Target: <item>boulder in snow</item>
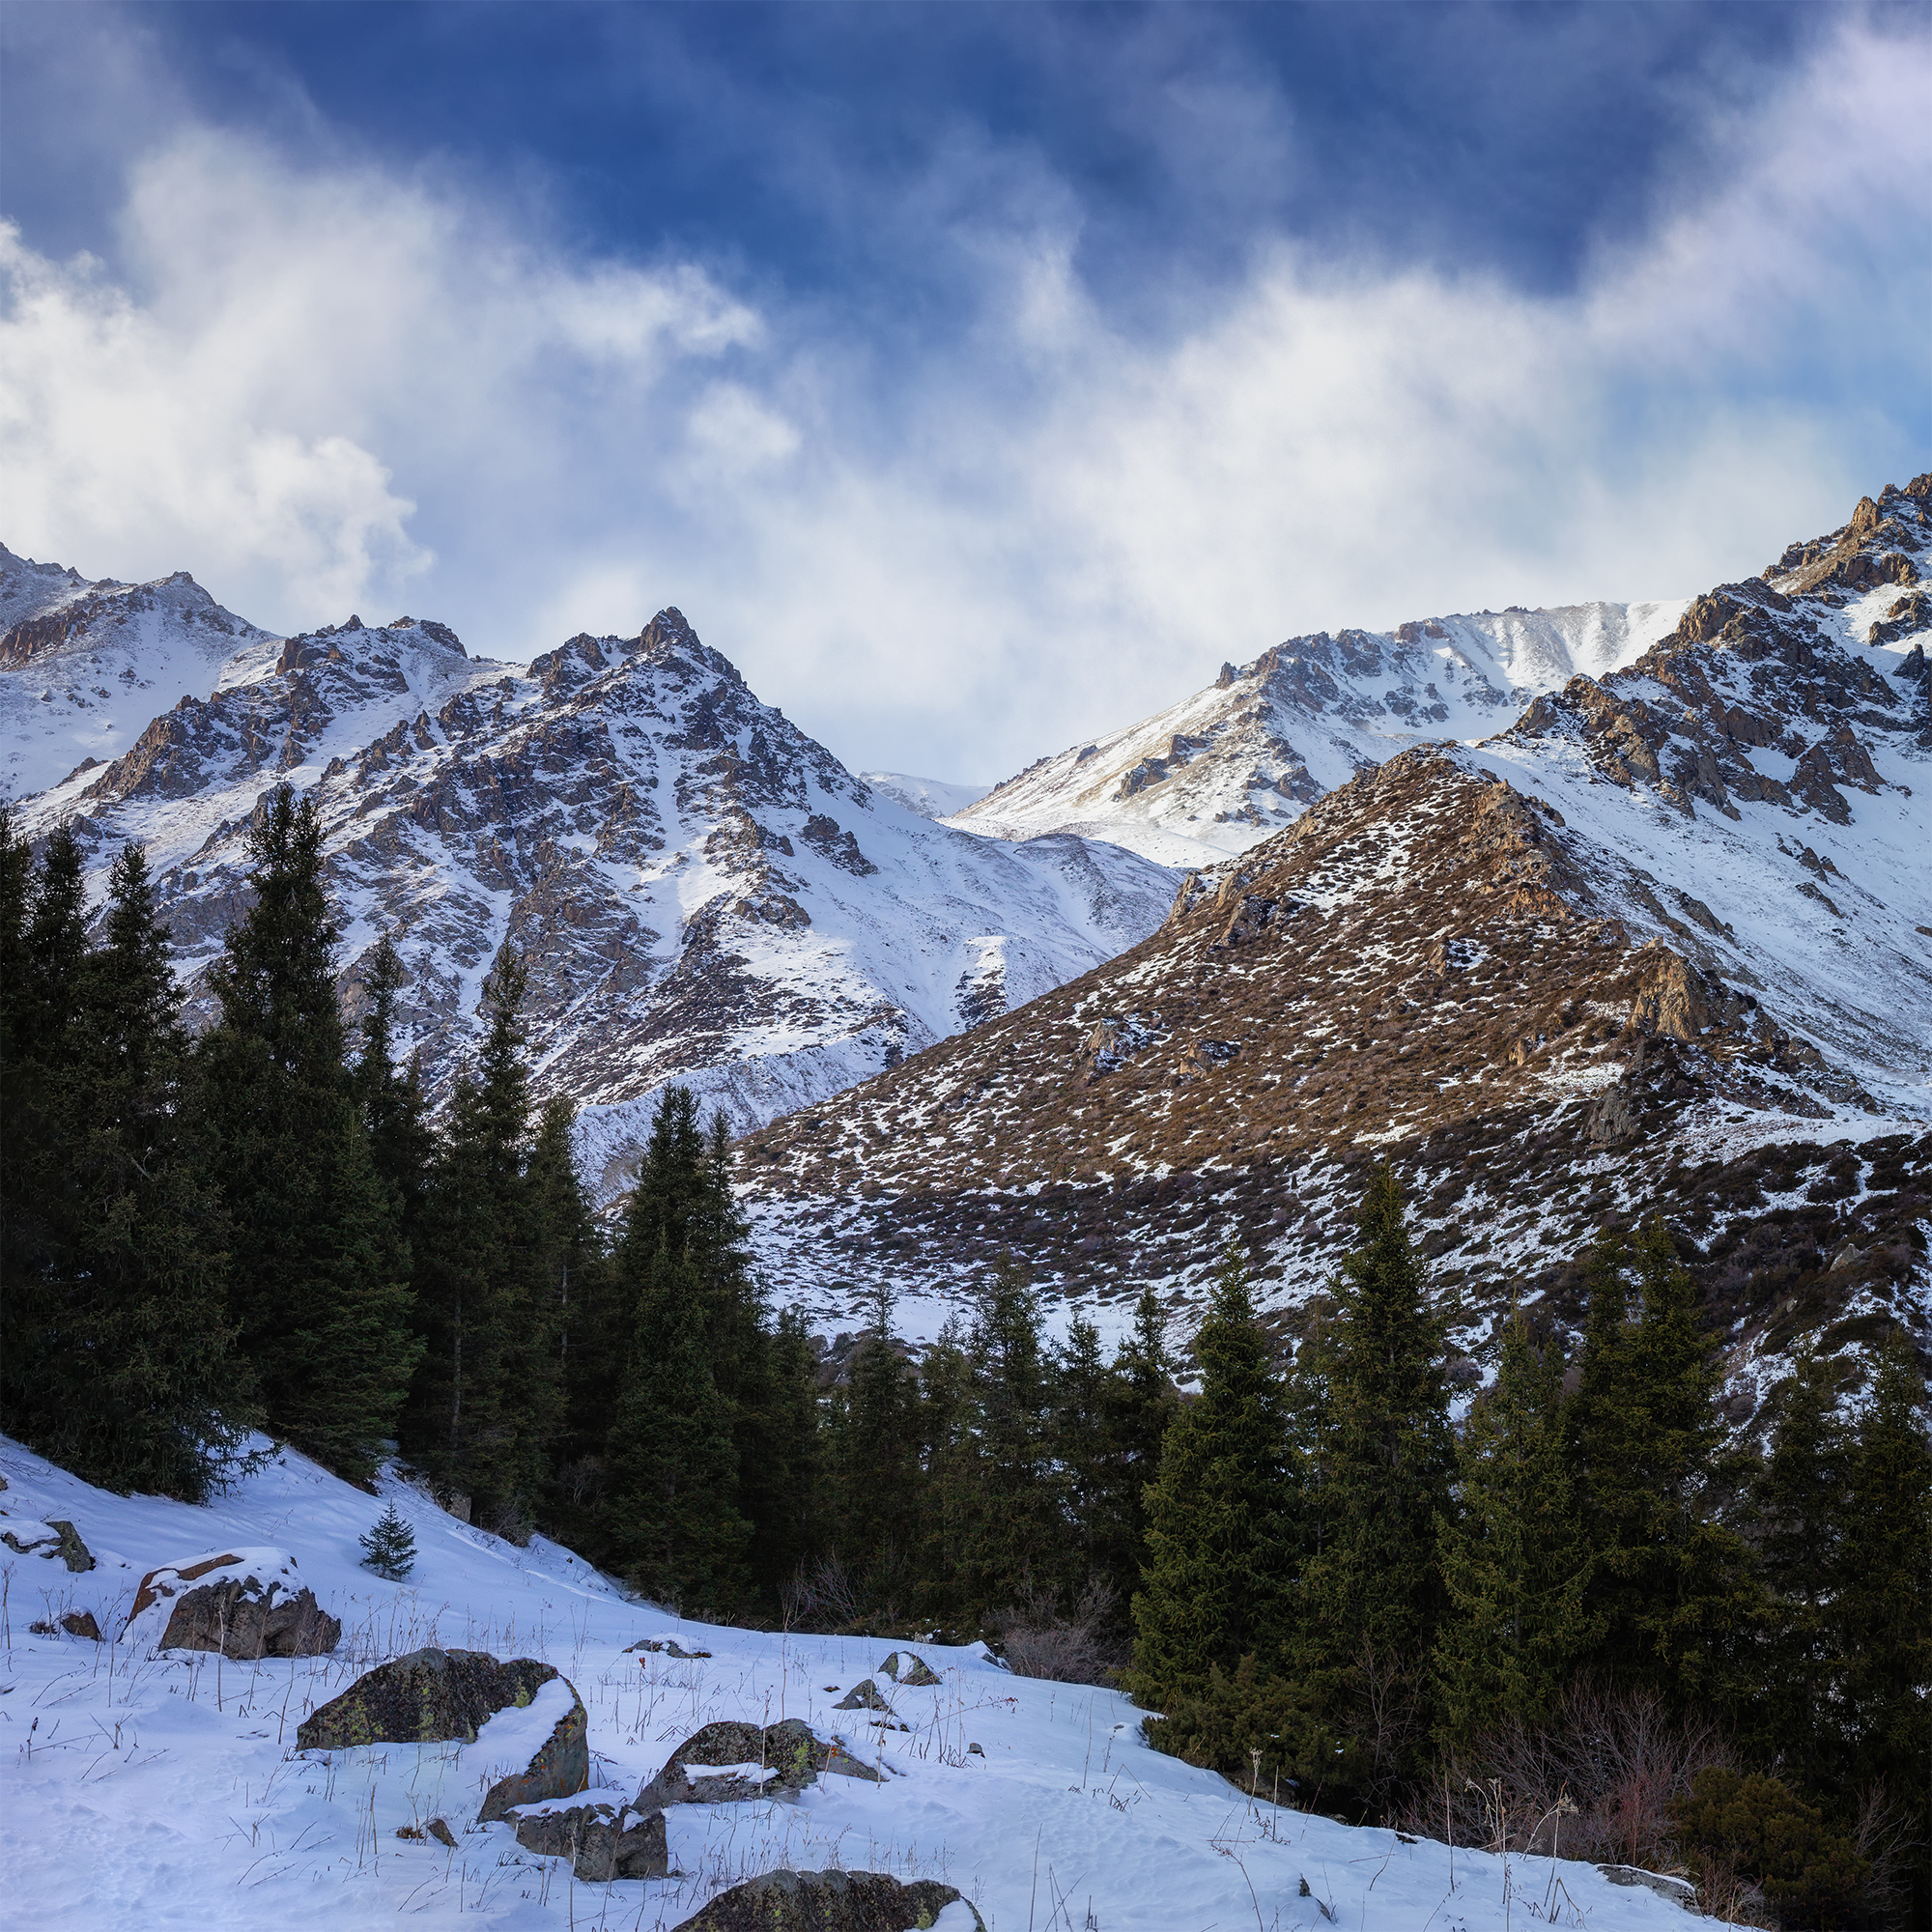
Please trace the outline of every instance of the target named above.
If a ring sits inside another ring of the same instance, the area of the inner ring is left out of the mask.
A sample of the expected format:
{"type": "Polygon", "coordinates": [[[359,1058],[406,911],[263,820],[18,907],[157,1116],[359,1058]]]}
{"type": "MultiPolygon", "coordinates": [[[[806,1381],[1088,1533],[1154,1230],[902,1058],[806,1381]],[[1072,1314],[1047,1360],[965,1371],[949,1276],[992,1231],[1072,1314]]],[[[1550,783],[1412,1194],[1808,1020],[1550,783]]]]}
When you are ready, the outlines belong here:
{"type": "Polygon", "coordinates": [[[588,1785],[587,1712],[569,1681],[554,1673],[528,1704],[499,1711],[484,1725],[472,1747],[465,1752],[465,1773],[500,1771],[487,1792],[477,1816],[480,1823],[507,1818],[515,1807],[582,1793],[588,1785]]]}
{"type": "Polygon", "coordinates": [[[1596,1869],[1613,1885],[1644,1887],[1667,1901],[1694,1914],[1700,1911],[1698,1888],[1686,1878],[1671,1874],[1655,1873],[1642,1868],[1624,1864],[1601,1864],[1596,1869]]]}
{"type": "Polygon", "coordinates": [[[70,1572],[84,1573],[96,1568],[96,1560],[71,1521],[63,1520],[39,1520],[24,1519],[7,1519],[0,1530],[0,1544],[17,1553],[63,1561],[70,1572]]]}
{"type": "Polygon", "coordinates": [[[813,1783],[821,1772],[879,1781],[879,1773],[856,1759],[838,1743],[818,1738],[803,1720],[790,1719],[764,1728],[749,1722],[721,1721],[709,1724],[680,1745],[661,1771],[639,1790],[635,1808],[642,1812],[675,1804],[718,1803],[786,1796],[813,1783]]]}
{"type": "Polygon", "coordinates": [[[502,1662],[486,1653],[430,1648],[413,1651],[367,1672],[340,1695],[311,1712],[297,1728],[298,1748],[353,1748],[380,1743],[465,1742],[464,1776],[488,1784],[478,1821],[502,1820],[517,1806],[582,1793],[588,1785],[587,1714],[574,1688],[553,1666],[530,1658],[502,1662]]]}
{"type": "Polygon", "coordinates": [[[889,1717],[895,1716],[871,1678],[867,1678],[857,1685],[833,1707],[839,1710],[863,1709],[885,1714],[889,1717]]]}
{"type": "Polygon", "coordinates": [[[944,1932],[985,1932],[976,1909],[953,1888],[929,1879],[906,1883],[883,1873],[838,1870],[804,1872],[781,1869],[749,1880],[724,1892],[675,1928],[675,1932],[914,1932],[914,1928],[931,1927],[944,1932]]]}
{"type": "Polygon", "coordinates": [[[575,1877],[587,1882],[665,1877],[668,1872],[668,1835],[663,1810],[642,1810],[624,1802],[620,1793],[581,1795],[515,1808],[510,1815],[520,1845],[538,1855],[570,1858],[575,1877]]]}
{"type": "Polygon", "coordinates": [[[541,1688],[558,1675],[553,1666],[528,1658],[502,1662],[487,1653],[424,1647],[366,1672],[337,1697],[316,1708],[298,1727],[298,1748],[346,1749],[380,1742],[475,1741],[480,1730],[500,1709],[529,1706],[541,1688]]]}
{"type": "Polygon", "coordinates": [[[879,1672],[901,1686],[921,1688],[940,1685],[941,1679],[923,1660],[910,1651],[895,1652],[887,1658],[879,1667],[879,1672]]]}
{"type": "Polygon", "coordinates": [[[152,1570],[142,1578],[122,1641],[152,1642],[157,1647],[217,1651],[234,1660],[325,1655],[333,1650],[341,1635],[341,1621],[323,1610],[298,1575],[294,1557],[278,1548],[265,1547],[218,1551],[152,1570]]]}

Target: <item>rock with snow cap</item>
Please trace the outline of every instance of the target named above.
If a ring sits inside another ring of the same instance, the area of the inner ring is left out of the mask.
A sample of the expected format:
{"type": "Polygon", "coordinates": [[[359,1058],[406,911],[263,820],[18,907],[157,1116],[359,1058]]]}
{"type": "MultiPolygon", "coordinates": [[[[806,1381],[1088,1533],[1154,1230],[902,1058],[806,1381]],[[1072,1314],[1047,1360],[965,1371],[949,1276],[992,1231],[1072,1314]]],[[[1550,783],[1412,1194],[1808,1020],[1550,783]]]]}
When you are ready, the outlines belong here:
{"type": "Polygon", "coordinates": [[[544,1685],[559,1675],[553,1666],[528,1658],[502,1662],[487,1653],[428,1647],[403,1655],[367,1672],[335,1698],[314,1709],[298,1727],[298,1748],[352,1748],[379,1742],[475,1741],[482,1727],[501,1709],[528,1707],[544,1685]]]}
{"type": "Polygon", "coordinates": [[[0,1543],[16,1553],[62,1561],[70,1572],[80,1574],[95,1569],[96,1560],[71,1520],[41,1520],[9,1518],[0,1522],[0,1543]]]}
{"type": "Polygon", "coordinates": [[[661,1771],[639,1790],[634,1808],[642,1811],[688,1804],[705,1804],[787,1796],[815,1782],[821,1773],[879,1781],[879,1773],[859,1761],[837,1741],[821,1739],[801,1719],[789,1719],[768,1726],[722,1720],[705,1726],[678,1747],[661,1771]]]}
{"type": "Polygon", "coordinates": [[[216,1651],[234,1660],[327,1655],[341,1639],[341,1621],[324,1610],[298,1574],[295,1558],[281,1548],[262,1547],[224,1549],[149,1570],[139,1585],[121,1641],[152,1643],[156,1648],[216,1651]]]}
{"type": "Polygon", "coordinates": [[[509,1814],[520,1846],[538,1855],[570,1858],[575,1878],[590,1883],[664,1877],[668,1873],[668,1834],[662,1809],[640,1810],[617,1793],[585,1793],[565,1799],[517,1807],[509,1814]]]}
{"type": "Polygon", "coordinates": [[[942,1681],[920,1657],[909,1651],[895,1651],[890,1655],[879,1667],[879,1672],[901,1686],[919,1688],[936,1686],[942,1681]]]}

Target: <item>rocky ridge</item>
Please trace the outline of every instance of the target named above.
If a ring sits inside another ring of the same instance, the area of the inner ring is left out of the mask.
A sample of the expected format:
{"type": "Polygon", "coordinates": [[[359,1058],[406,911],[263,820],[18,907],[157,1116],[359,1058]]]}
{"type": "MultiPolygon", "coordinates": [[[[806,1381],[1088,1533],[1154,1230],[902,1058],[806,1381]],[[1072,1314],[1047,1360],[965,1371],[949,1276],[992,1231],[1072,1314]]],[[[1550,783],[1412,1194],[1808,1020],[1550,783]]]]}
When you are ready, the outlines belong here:
{"type": "Polygon", "coordinates": [[[1932,477],[1867,501],[1840,532],[1790,552],[1762,578],[1691,600],[1668,634],[1604,677],[1577,674],[1490,738],[1413,745],[1316,801],[1292,826],[1188,878],[1159,933],[1031,1005],[748,1139],[741,1168],[768,1269],[828,1327],[848,1320],[849,1285],[884,1273],[934,1316],[1008,1250],[1030,1262],[1055,1300],[1115,1320],[1147,1281],[1179,1309],[1197,1297],[1230,1237],[1253,1253],[1271,1320],[1293,1329],[1321,1302],[1349,1240],[1348,1210],[1371,1163],[1389,1159],[1414,1196],[1436,1280],[1456,1299],[1459,1346],[1477,1356],[1513,1294],[1575,1321],[1577,1250],[1603,1224],[1662,1210],[1691,1242],[1730,1331],[1730,1369],[1747,1415],[1787,1343],[1803,1332],[1849,1347],[1891,1321],[1932,1326],[1932,741],[1923,643],[1900,630],[1932,523],[1932,477]]]}
{"type": "Polygon", "coordinates": [[[1008,838],[1066,830],[1117,841],[1169,865],[1209,865],[1277,833],[1325,793],[1409,745],[1442,737],[1476,738],[1493,731],[1537,696],[1560,689],[1577,672],[1604,674],[1628,663],[1675,625],[1686,606],[1678,603],[1589,604],[1536,611],[1517,610],[1414,620],[1385,634],[1351,629],[1289,639],[1242,667],[1225,663],[1214,685],[1146,720],[1047,757],[953,813],[951,823],[1008,838]]]}
{"type": "Polygon", "coordinates": [[[58,782],[78,766],[96,766],[124,753],[156,711],[190,692],[208,690],[235,654],[269,641],[268,635],[216,604],[185,572],[141,584],[83,578],[76,569],[21,558],[0,544],[0,799],[26,797],[58,782]]]}
{"type": "Polygon", "coordinates": [[[382,932],[393,934],[411,974],[401,1016],[436,1092],[445,1090],[473,1039],[483,980],[506,939],[527,954],[529,1031],[538,1093],[568,1093],[584,1110],[584,1151],[607,1189],[620,1185],[654,1094],[668,1080],[689,1080],[744,1127],[845,1086],[956,1030],[1021,1004],[1154,929],[1175,875],[1123,849],[1063,835],[1006,844],[943,827],[867,786],[745,686],[731,666],[668,609],[633,639],[577,637],[521,668],[471,659],[444,626],[405,617],[376,628],[357,619],[289,639],[255,641],[221,665],[205,697],[188,691],[104,764],[76,771],[23,805],[22,823],[37,836],[65,821],[85,843],[97,881],[126,839],[144,841],[192,995],[245,898],[247,826],[269,789],[284,780],[315,798],[325,822],[330,880],[344,915],[343,988],[353,1012],[364,961],[382,932]]]}

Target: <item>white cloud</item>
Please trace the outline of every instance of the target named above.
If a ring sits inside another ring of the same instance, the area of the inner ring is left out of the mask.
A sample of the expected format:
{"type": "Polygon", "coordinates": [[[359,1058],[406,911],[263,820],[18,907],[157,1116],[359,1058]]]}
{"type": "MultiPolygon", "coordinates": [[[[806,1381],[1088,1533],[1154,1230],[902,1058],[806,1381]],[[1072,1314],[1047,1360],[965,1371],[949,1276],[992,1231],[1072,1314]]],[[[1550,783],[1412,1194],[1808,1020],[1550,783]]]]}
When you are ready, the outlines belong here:
{"type": "MultiPolygon", "coordinates": [[[[8,241],[0,531],[14,548],[123,576],[185,567],[256,620],[287,624],[408,608],[446,618],[479,650],[526,657],[574,629],[631,630],[671,601],[762,691],[854,762],[988,780],[1073,737],[1163,704],[1218,665],[1294,632],[1487,605],[1681,593],[1745,571],[1843,517],[1856,494],[1924,464],[1925,129],[1932,38],[1847,24],[1748,122],[1714,125],[1700,178],[1562,298],[1528,296],[1490,279],[1321,263],[1284,243],[1260,246],[1239,284],[1169,308],[1192,319],[1157,342],[1118,326],[1077,274],[1078,207],[1051,182],[1028,190],[1004,227],[955,183],[909,181],[901,190],[972,296],[953,328],[875,334],[830,307],[751,306],[696,266],[582,263],[447,185],[336,161],[298,167],[232,137],[193,128],[147,154],[131,177],[118,286],[90,263],[53,264],[8,241]]],[[[1001,160],[962,148],[956,164],[976,182],[1001,160]]]]}

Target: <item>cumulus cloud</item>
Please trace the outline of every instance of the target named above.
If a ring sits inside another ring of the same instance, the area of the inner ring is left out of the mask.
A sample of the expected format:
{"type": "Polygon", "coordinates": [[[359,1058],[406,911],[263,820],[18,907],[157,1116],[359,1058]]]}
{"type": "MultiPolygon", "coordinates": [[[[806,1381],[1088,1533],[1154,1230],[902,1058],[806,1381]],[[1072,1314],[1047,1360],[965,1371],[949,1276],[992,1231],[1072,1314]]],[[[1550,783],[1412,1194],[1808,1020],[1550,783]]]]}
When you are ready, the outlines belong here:
{"type": "Polygon", "coordinates": [[[1856,495],[1924,462],[1925,117],[1932,38],[1848,22],[1747,120],[1713,120],[1694,179],[1561,296],[1528,295],[1496,279],[1317,258],[1286,240],[1259,240],[1237,280],[1167,306],[1158,333],[1113,314],[1078,272],[1079,206],[1050,182],[989,210],[928,178],[901,185],[904,206],[956,212],[927,224],[966,303],[947,327],[920,329],[742,292],[696,263],[584,261],[546,240],[539,223],[441,182],[337,159],[298,164],[233,135],[191,127],[145,154],[131,173],[117,266],[48,261],[8,237],[0,528],[15,548],[124,576],[185,567],[256,620],[290,625],[396,605],[453,621],[476,650],[524,658],[574,629],[630,630],[673,601],[759,688],[853,762],[981,780],[1176,697],[1218,665],[1294,632],[1491,605],[1679,594],[1759,566],[1787,540],[1835,523],[1856,495]]]}

